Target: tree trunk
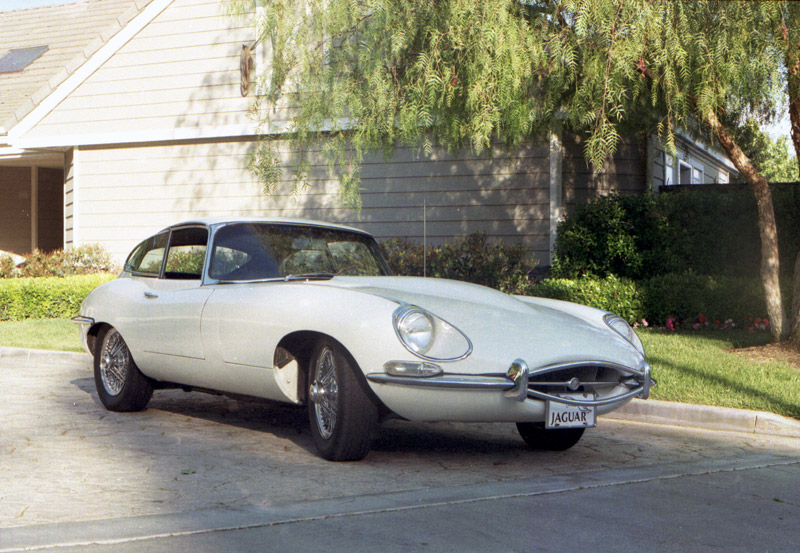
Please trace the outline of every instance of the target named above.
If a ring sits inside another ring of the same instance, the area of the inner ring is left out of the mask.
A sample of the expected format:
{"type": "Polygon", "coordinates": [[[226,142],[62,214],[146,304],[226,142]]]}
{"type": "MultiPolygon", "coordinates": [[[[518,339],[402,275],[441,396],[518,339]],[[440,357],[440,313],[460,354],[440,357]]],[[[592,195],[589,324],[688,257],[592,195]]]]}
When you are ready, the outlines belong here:
{"type": "Polygon", "coordinates": [[[798,178],[800,178],[800,34],[797,29],[800,24],[800,5],[790,2],[787,6],[788,12],[788,24],[785,28],[785,37],[786,43],[785,58],[788,80],[788,92],[790,121],[791,129],[790,133],[797,157],[798,169],[798,178]]]}
{"type": "MultiPolygon", "coordinates": [[[[800,5],[791,2],[788,6],[788,24],[785,28],[787,45],[785,62],[787,71],[788,83],[788,96],[791,131],[791,138],[794,146],[798,164],[798,176],[800,180],[800,36],[797,31],[800,24],[800,5]]],[[[793,275],[791,325],[789,333],[789,342],[794,346],[800,348],[800,251],[798,251],[795,262],[793,275]]]]}
{"type": "Polygon", "coordinates": [[[715,113],[709,112],[704,119],[709,126],[731,161],[753,191],[757,204],[759,230],[761,241],[761,278],[765,293],[766,304],[773,341],[784,339],[787,328],[780,290],[779,273],[779,253],[776,222],[771,192],[768,182],[758,171],[724,127],[715,113]]]}

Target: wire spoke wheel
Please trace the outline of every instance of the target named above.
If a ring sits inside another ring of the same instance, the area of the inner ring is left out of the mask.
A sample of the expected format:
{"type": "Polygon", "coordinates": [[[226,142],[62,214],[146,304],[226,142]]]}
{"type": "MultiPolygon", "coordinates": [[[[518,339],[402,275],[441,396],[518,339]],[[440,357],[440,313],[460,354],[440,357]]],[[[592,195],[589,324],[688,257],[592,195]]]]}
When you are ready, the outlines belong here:
{"type": "Polygon", "coordinates": [[[122,391],[127,376],[130,369],[131,359],[127,346],[117,331],[113,331],[106,334],[103,343],[100,360],[100,374],[103,385],[107,393],[112,396],[118,396],[122,391]]]}
{"type": "Polygon", "coordinates": [[[336,372],[336,361],[333,350],[325,346],[317,358],[313,368],[310,398],[313,404],[320,435],[325,439],[329,439],[333,434],[336,426],[338,409],[338,384],[336,372]]]}
{"type": "Polygon", "coordinates": [[[378,407],[368,395],[364,388],[367,382],[359,382],[360,370],[344,348],[335,341],[328,339],[321,339],[316,345],[309,364],[307,405],[312,436],[315,446],[323,458],[334,461],[348,461],[362,459],[368,452],[372,436],[378,425],[378,407]]]}
{"type": "Polygon", "coordinates": [[[112,327],[105,332],[95,351],[94,360],[94,368],[96,389],[100,400],[107,409],[114,411],[138,411],[144,409],[152,396],[153,389],[151,381],[140,372],[125,341],[117,330],[112,327]]]}

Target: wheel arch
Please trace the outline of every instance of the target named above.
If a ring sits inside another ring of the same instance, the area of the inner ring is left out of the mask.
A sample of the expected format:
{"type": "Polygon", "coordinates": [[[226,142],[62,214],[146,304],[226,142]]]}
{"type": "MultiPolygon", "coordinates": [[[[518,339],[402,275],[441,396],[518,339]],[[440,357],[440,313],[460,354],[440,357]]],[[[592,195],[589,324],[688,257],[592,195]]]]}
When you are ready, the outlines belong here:
{"type": "Polygon", "coordinates": [[[373,402],[382,410],[386,409],[383,403],[371,388],[360,366],[347,347],[334,337],[323,332],[306,330],[290,332],[279,341],[273,353],[273,366],[277,371],[295,359],[298,364],[298,396],[304,404],[307,400],[308,376],[312,354],[317,344],[322,340],[327,340],[339,346],[353,368],[359,385],[373,402]]]}
{"type": "Polygon", "coordinates": [[[86,339],[87,341],[87,346],[92,355],[95,353],[97,345],[112,326],[105,322],[100,322],[92,325],[88,331],[86,339]]]}

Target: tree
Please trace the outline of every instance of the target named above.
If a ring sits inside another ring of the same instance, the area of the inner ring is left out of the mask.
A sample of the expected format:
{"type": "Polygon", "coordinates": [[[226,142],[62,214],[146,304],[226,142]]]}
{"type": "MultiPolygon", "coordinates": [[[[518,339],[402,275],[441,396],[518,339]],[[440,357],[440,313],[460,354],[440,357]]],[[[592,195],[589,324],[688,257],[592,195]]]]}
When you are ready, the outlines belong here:
{"type": "Polygon", "coordinates": [[[761,174],[771,183],[780,182],[792,182],[798,180],[798,169],[796,157],[790,153],[790,144],[788,139],[784,136],[774,139],[761,129],[761,124],[750,118],[746,123],[733,129],[735,139],[741,146],[746,155],[750,158],[761,174]]]}
{"type": "MultiPolygon", "coordinates": [[[[772,28],[772,35],[781,47],[783,56],[784,70],[786,74],[786,92],[791,129],[791,138],[794,146],[798,169],[797,175],[800,180],[800,5],[795,2],[782,2],[780,8],[780,29],[772,28]]],[[[798,252],[794,267],[792,308],[791,312],[792,322],[790,330],[789,341],[796,347],[800,347],[800,252],[798,252]]]]}
{"type": "MultiPolygon", "coordinates": [[[[233,0],[229,6],[233,13],[254,12],[261,39],[271,45],[271,69],[262,82],[269,105],[293,105],[288,135],[301,158],[295,174],[302,179],[308,161],[302,154],[313,146],[324,151],[332,171],[339,176],[344,200],[358,206],[358,167],[366,151],[382,151],[388,154],[399,144],[421,145],[429,151],[434,141],[452,149],[467,145],[479,153],[497,139],[514,146],[532,135],[537,127],[545,127],[553,109],[550,103],[539,101],[537,68],[547,61],[544,41],[531,32],[528,14],[536,8],[514,0],[491,1],[457,0],[430,1],[384,0],[233,0]]],[[[269,138],[262,142],[253,163],[268,178],[275,178],[275,152],[269,138]]],[[[257,111],[268,129],[270,111],[257,111]]]]}
{"type": "MultiPolygon", "coordinates": [[[[240,13],[261,5],[255,12],[261,38],[272,47],[271,71],[262,84],[269,104],[291,107],[289,135],[301,160],[295,173],[302,179],[308,161],[304,154],[316,145],[325,152],[331,169],[340,176],[343,198],[358,206],[358,166],[367,151],[391,152],[398,144],[421,144],[428,150],[435,141],[451,149],[466,146],[480,153],[496,140],[512,147],[543,133],[557,115],[573,131],[586,133],[586,158],[598,166],[614,151],[625,128],[656,128],[668,147],[674,147],[675,128],[702,130],[717,140],[755,194],[762,245],[761,275],[774,338],[782,338],[787,328],[780,292],[777,233],[769,185],[737,142],[734,130],[747,116],[761,121],[773,115],[788,78],[795,147],[800,148],[800,45],[797,39],[799,11],[783,2],[752,2],[656,0],[305,0],[231,0],[231,10],[240,13]]],[[[269,182],[276,177],[276,154],[269,139],[258,148],[252,164],[269,182]]],[[[269,133],[269,110],[256,110],[269,133]]]]}

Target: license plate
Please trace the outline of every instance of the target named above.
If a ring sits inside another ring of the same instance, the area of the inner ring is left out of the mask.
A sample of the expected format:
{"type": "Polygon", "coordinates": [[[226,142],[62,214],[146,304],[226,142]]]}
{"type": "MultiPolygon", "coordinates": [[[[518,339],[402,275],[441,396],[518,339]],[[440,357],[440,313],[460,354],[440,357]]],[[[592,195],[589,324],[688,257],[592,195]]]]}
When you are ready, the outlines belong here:
{"type": "MultiPolygon", "coordinates": [[[[547,429],[568,428],[587,428],[596,426],[596,409],[594,406],[570,405],[550,400],[546,401],[546,419],[545,426],[547,429]]],[[[577,400],[590,400],[594,399],[594,394],[579,393],[577,394],[560,394],[559,397],[577,400]]]]}

